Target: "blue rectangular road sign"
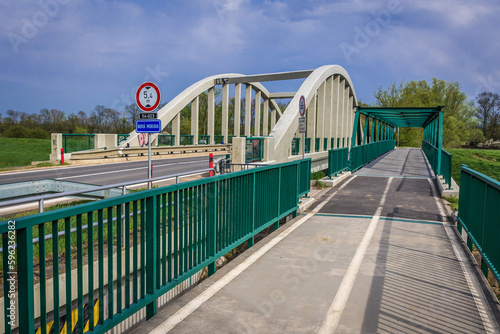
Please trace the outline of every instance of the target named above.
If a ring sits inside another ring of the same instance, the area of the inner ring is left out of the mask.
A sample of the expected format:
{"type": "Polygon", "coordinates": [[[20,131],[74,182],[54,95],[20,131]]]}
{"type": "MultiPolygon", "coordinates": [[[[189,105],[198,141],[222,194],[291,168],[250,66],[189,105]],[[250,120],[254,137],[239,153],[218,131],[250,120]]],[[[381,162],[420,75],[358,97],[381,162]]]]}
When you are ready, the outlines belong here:
{"type": "Polygon", "coordinates": [[[157,119],[153,119],[149,120],[137,120],[136,123],[136,132],[139,133],[160,133],[162,129],[161,128],[161,120],[157,119]]]}

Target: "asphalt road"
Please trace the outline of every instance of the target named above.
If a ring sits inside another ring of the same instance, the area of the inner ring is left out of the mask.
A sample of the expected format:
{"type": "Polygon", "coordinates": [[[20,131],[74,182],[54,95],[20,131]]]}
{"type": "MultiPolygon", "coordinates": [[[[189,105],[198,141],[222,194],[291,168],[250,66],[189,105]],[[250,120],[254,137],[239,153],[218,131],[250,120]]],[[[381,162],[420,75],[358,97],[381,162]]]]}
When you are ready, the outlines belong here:
{"type": "MultiPolygon", "coordinates": [[[[71,166],[55,168],[28,170],[13,172],[0,173],[0,185],[5,184],[36,180],[49,179],[62,180],[97,185],[107,185],[124,182],[138,180],[147,178],[147,170],[148,160],[136,161],[84,166],[71,166]]],[[[192,171],[208,168],[209,164],[208,152],[207,155],[203,156],[179,158],[173,158],[157,160],[152,160],[153,168],[153,177],[163,176],[192,171]]],[[[220,155],[213,158],[221,157],[224,155],[220,155]]]]}

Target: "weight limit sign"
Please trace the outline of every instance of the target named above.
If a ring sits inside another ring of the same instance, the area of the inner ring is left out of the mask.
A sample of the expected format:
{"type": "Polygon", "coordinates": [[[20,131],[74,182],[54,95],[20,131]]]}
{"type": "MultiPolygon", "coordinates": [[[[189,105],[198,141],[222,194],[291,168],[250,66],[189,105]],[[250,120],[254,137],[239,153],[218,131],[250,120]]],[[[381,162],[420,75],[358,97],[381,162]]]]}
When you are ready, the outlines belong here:
{"type": "Polygon", "coordinates": [[[151,82],[144,82],[138,89],[136,95],[136,102],[139,108],[144,111],[149,112],[154,110],[158,107],[161,98],[160,91],[157,85],[151,82]]]}

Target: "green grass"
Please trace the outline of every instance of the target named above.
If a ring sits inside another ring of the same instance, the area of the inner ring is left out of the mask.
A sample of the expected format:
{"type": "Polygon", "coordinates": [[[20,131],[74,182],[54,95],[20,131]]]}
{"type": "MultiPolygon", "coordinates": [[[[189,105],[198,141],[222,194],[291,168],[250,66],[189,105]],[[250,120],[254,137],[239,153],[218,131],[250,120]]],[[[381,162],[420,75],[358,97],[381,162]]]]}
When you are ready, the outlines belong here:
{"type": "Polygon", "coordinates": [[[460,183],[460,166],[463,164],[471,168],[496,180],[500,181],[500,150],[491,150],[469,149],[447,149],[445,150],[452,154],[452,176],[459,185],[460,183]]]}
{"type": "Polygon", "coordinates": [[[30,166],[32,161],[43,161],[49,159],[51,151],[51,144],[50,139],[11,138],[4,138],[0,137],[0,168],[23,166],[30,166]]]}

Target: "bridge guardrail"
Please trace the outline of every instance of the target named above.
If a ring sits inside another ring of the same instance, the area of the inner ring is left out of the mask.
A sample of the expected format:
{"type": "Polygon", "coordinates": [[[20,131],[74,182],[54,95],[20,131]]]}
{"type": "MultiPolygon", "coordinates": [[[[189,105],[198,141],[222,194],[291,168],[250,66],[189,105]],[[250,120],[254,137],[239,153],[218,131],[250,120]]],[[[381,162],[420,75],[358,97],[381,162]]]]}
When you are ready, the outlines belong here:
{"type": "Polygon", "coordinates": [[[360,168],[371,161],[395,148],[395,140],[385,140],[383,141],[375,142],[357,146],[351,148],[350,152],[349,163],[349,170],[354,171],[360,168]]]}
{"type": "Polygon", "coordinates": [[[329,150],[328,161],[328,177],[330,177],[348,168],[349,148],[345,147],[346,148],[341,148],[333,149],[329,150]]]}
{"type": "MultiPolygon", "coordinates": [[[[215,260],[247,240],[252,244],[254,235],[288,215],[296,213],[300,194],[309,191],[310,159],[252,169],[130,194],[119,197],[0,222],[1,246],[8,247],[12,234],[17,240],[16,266],[17,298],[13,299],[20,310],[14,327],[9,324],[11,297],[7,278],[11,275],[9,252],[4,252],[1,260],[4,286],[4,306],[1,312],[5,333],[19,326],[19,333],[35,333],[35,313],[41,328],[46,328],[50,316],[53,312],[54,328],[60,328],[61,307],[67,315],[78,313],[78,319],[83,319],[84,301],[88,301],[89,332],[104,333],[145,307],[147,319],[156,314],[156,300],[161,296],[203,268],[208,266],[210,274],[215,271],[215,260]],[[52,290],[47,292],[48,272],[52,272],[52,278],[60,277],[63,267],[66,274],[60,291],[60,279],[53,279],[52,290]],[[46,243],[42,236],[37,246],[32,245],[33,235],[44,236],[48,231],[54,238],[46,243]],[[34,272],[40,279],[37,297],[34,291],[34,272]],[[76,228],[76,238],[69,237],[72,228],[76,228]],[[71,271],[76,271],[77,280],[72,280],[71,271]],[[94,311],[97,312],[97,323],[94,327],[94,311]],[[71,305],[74,299],[77,305],[76,312],[71,305]],[[84,259],[88,264],[87,270],[83,270],[84,259]],[[58,235],[61,230],[65,231],[64,237],[58,235]],[[84,225],[89,226],[87,231],[81,230],[84,225]],[[122,237],[122,225],[127,233],[122,237]],[[116,296],[112,282],[116,284],[116,296]],[[38,254],[37,263],[33,255],[38,254]],[[89,248],[98,250],[95,254],[89,248]]],[[[73,329],[72,316],[66,316],[67,328],[73,329]]],[[[83,332],[85,323],[78,320],[77,331],[83,332]]]]}
{"type": "Polygon", "coordinates": [[[441,172],[446,184],[448,185],[448,189],[451,189],[451,183],[452,175],[451,177],[452,169],[452,155],[448,152],[444,150],[442,150],[441,161],[441,172]]]}
{"type": "Polygon", "coordinates": [[[481,266],[486,278],[488,275],[488,266],[498,282],[500,279],[500,254],[498,246],[499,226],[498,203],[500,203],[500,182],[476,171],[462,164],[460,183],[459,200],[458,229],[461,235],[463,227],[468,235],[468,246],[472,251],[472,241],[480,253],[483,260],[481,266]]]}
{"type": "Polygon", "coordinates": [[[62,134],[62,145],[64,152],[69,153],[73,152],[78,151],[93,149],[94,148],[95,134],[62,134]]]}

